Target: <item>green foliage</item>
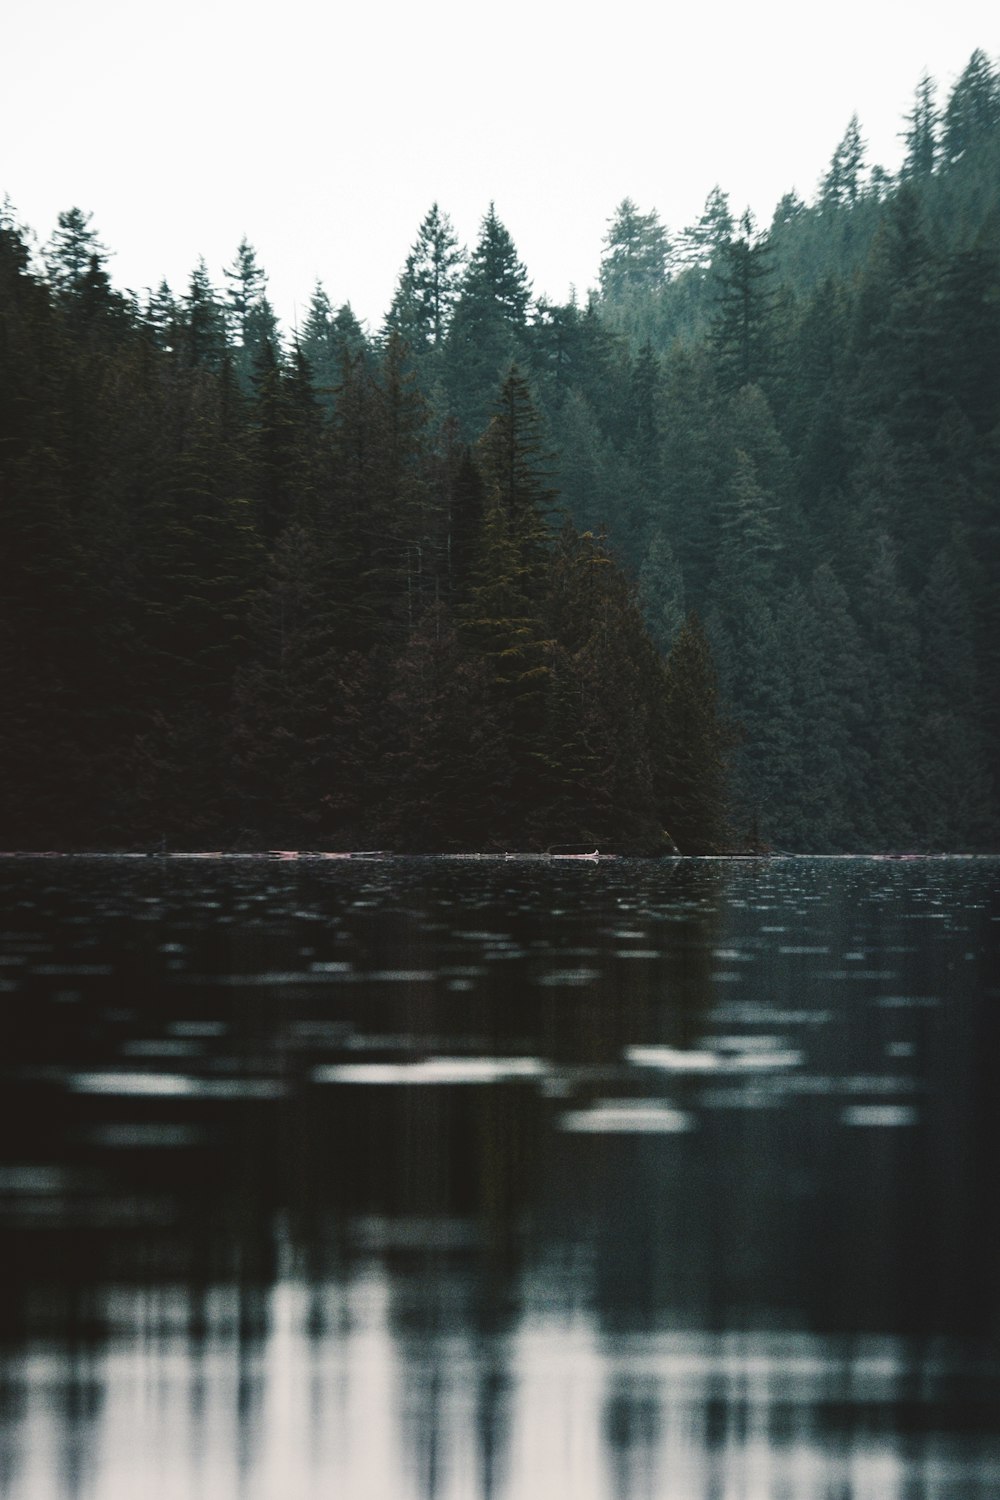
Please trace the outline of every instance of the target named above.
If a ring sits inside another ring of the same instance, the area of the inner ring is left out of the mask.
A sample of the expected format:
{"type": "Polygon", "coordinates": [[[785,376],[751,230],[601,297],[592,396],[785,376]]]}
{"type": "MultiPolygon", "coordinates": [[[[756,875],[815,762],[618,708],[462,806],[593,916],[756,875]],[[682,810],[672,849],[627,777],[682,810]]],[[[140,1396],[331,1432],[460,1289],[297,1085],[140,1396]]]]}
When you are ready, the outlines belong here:
{"type": "MultiPolygon", "coordinates": [[[[1000,222],[1000,96],[995,65],[977,51],[939,113],[932,79],[922,78],[902,131],[903,157],[898,182],[867,162],[860,126],[853,117],[810,205],[786,193],[764,237],[745,219],[737,229],[717,190],[700,221],[678,237],[669,262],[674,275],[657,291],[627,301],[607,287],[598,310],[629,347],[620,367],[633,373],[658,359],[658,395],[649,404],[631,376],[623,421],[612,383],[592,405],[591,432],[582,431],[580,406],[565,436],[582,455],[601,451],[601,472],[618,476],[602,514],[614,543],[641,580],[646,615],[661,640],[677,628],[678,599],[704,612],[716,655],[724,713],[743,729],[733,760],[733,824],[787,847],[987,846],[998,837],[997,790],[984,770],[1000,753],[998,696],[983,685],[970,701],[959,683],[996,681],[1000,563],[996,434],[1000,420],[1000,271],[995,250],[1000,222]],[[961,607],[965,624],[948,632],[961,668],[932,691],[918,664],[947,600],[950,617],[961,607]],[[944,588],[942,558],[966,557],[944,588]],[[958,744],[964,739],[968,761],[960,778],[958,744]]],[[[578,479],[571,488],[594,515],[594,497],[578,479]]],[[[561,468],[598,472],[572,455],[561,468]]]]}
{"type": "Polygon", "coordinates": [[[865,167],[866,147],[862,139],[857,114],[851,117],[843,138],[837,147],[821,186],[820,206],[825,212],[854,207],[863,190],[862,175],[865,167]]]}
{"type": "Polygon", "coordinates": [[[460,287],[460,272],[466,258],[460,246],[449,217],[434,203],[426,216],[399,279],[387,322],[389,328],[419,351],[440,346],[448,328],[460,287]]]}
{"type": "Polygon", "coordinates": [[[488,419],[495,389],[509,367],[523,352],[531,287],[510,235],[491,205],[482,222],[479,239],[466,267],[453,313],[444,351],[444,382],[450,403],[468,437],[482,430],[488,419]]]}
{"type": "Polygon", "coordinates": [[[79,292],[95,263],[101,270],[108,260],[108,252],[98,239],[96,230],[91,227],[92,214],[75,207],[58,214],[57,226],[47,247],[46,264],[50,285],[60,293],[71,296],[79,292]]]}
{"type": "Polygon", "coordinates": [[[182,301],[182,318],[180,342],[184,358],[188,364],[218,371],[226,355],[226,322],[223,304],[211,282],[204,260],[200,258],[191,275],[187,292],[182,301]]]}
{"type": "Polygon", "coordinates": [[[625,198],[619,205],[610,223],[600,269],[600,284],[602,295],[607,299],[620,299],[638,291],[656,291],[665,281],[669,249],[666,233],[655,210],[642,215],[631,198],[625,198]]]}
{"type": "Polygon", "coordinates": [[[766,382],[777,373],[777,354],[774,324],[775,296],[771,280],[773,274],[768,239],[758,235],[749,214],[745,214],[740,223],[740,235],[726,245],[722,253],[716,315],[711,329],[711,340],[716,362],[717,378],[722,389],[734,390],[746,385],[766,382]]]}
{"type": "Polygon", "coordinates": [[[444,849],[598,845],[645,852],[778,848],[990,847],[1000,835],[995,766],[1000,759],[1000,291],[1000,86],[993,62],[977,51],[939,113],[930,77],[921,79],[903,128],[899,181],[866,164],[860,128],[853,118],[811,204],[785,193],[763,235],[714,188],[699,219],[670,243],[657,215],[623,199],[612,218],[595,291],[583,302],[532,301],[527,272],[491,204],[468,261],[437,204],[423,220],[376,340],[317,284],[302,330],[282,336],[252,247],[243,240],[219,293],[202,261],[179,297],[163,282],[141,309],[111,286],[105,251],[81,209],[62,214],[40,275],[8,206],[0,212],[0,687],[9,711],[0,736],[0,843],[231,842],[444,849]]]}
{"type": "Polygon", "coordinates": [[[309,306],[305,323],[297,341],[298,347],[308,363],[317,397],[322,407],[329,412],[334,410],[346,360],[352,362],[367,353],[367,343],[362,328],[348,303],[335,311],[322,284],[317,281],[309,306]]]}
{"type": "Polygon", "coordinates": [[[679,851],[719,853],[732,847],[728,802],[729,792],[728,764],[737,735],[721,714],[716,674],[708,639],[696,613],[690,613],[675,639],[667,664],[663,711],[670,728],[670,747],[661,769],[663,803],[670,815],[669,834],[679,851]]]}
{"type": "Polygon", "coordinates": [[[995,133],[1000,123],[1000,76],[988,56],[980,49],[976,49],[949,97],[944,115],[943,153],[948,163],[955,163],[995,133]]]}
{"type": "Polygon", "coordinates": [[[549,645],[544,609],[549,563],[549,529],[545,514],[554,496],[545,481],[539,417],[523,377],[513,366],[501,390],[492,420],[479,445],[478,460],[484,483],[484,515],[464,619],[465,632],[492,670],[494,685],[506,707],[513,731],[515,752],[527,782],[530,761],[537,753],[536,740],[550,674],[549,645]]]}
{"type": "Polygon", "coordinates": [[[267,281],[266,273],[258,264],[255,251],[244,236],[241,241],[231,266],[224,269],[224,275],[228,283],[226,312],[229,337],[244,347],[252,343],[252,337],[250,323],[252,312],[263,296],[267,281]]]}
{"type": "Polygon", "coordinates": [[[680,234],[673,258],[679,268],[703,272],[709,268],[719,253],[729,244],[736,226],[730,207],[728,196],[717,184],[708,195],[702,213],[693,225],[686,227],[680,234]]]}
{"type": "Polygon", "coordinates": [[[900,173],[901,182],[913,179],[925,180],[932,175],[938,162],[940,150],[939,130],[941,118],[935,104],[935,86],[932,78],[925,73],[920,82],[915,93],[913,109],[905,119],[908,127],[903,137],[906,147],[906,154],[900,173]]]}

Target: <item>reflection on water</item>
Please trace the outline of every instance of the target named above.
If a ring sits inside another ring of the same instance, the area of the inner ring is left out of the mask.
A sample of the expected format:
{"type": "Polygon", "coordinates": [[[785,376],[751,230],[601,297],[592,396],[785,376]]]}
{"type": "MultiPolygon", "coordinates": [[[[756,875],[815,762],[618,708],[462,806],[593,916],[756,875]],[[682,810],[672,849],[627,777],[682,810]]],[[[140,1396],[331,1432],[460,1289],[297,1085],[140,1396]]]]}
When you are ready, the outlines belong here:
{"type": "Polygon", "coordinates": [[[838,860],[607,862],[2,859],[0,863],[0,994],[5,1022],[0,1167],[0,1494],[11,1499],[306,1500],[335,1493],[356,1500],[985,1500],[1000,1495],[1000,1214],[996,1205],[998,862],[838,860]]]}

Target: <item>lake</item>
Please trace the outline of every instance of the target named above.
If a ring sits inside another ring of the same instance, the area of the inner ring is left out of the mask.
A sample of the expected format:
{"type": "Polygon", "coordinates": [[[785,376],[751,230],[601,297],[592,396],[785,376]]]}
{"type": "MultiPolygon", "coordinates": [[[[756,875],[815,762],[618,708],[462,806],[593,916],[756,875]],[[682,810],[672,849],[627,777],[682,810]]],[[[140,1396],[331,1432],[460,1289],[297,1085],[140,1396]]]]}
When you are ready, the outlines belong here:
{"type": "Polygon", "coordinates": [[[4,1026],[0,1201],[0,1496],[26,1500],[654,1500],[995,1500],[1000,1491],[999,860],[979,859],[642,860],[141,858],[0,858],[0,990],[4,1026]]]}

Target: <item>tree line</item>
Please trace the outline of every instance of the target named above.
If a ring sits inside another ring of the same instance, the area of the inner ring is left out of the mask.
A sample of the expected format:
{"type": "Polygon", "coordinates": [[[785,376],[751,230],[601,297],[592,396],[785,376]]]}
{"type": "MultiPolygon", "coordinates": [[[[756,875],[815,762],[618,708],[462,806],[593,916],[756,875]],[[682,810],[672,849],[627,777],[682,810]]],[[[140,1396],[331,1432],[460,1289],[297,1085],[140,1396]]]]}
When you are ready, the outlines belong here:
{"type": "Polygon", "coordinates": [[[992,61],[977,51],[940,109],[930,77],[917,85],[898,174],[868,164],[860,123],[853,117],[810,203],[786,193],[765,230],[714,187],[698,220],[676,234],[626,197],[611,216],[594,292],[558,305],[539,297],[492,203],[468,252],[439,204],[420,223],[382,327],[373,333],[317,284],[301,331],[282,333],[253,247],[244,239],[218,288],[200,261],[182,293],[164,284],[140,298],[111,286],[105,248],[79,208],[64,213],[40,263],[9,208],[0,225],[0,486],[5,544],[0,670],[10,711],[1,746],[4,843],[287,842],[329,847],[486,848],[600,844],[635,849],[990,847],[999,834],[996,592],[1000,482],[1000,82],[992,61]]]}
{"type": "MultiPolygon", "coordinates": [[[[726,195],[714,190],[697,225],[675,237],[626,203],[611,222],[602,269],[600,311],[631,349],[632,431],[628,438],[597,425],[594,458],[631,469],[614,532],[639,583],[652,630],[663,643],[693,606],[706,622],[727,713],[744,728],[733,758],[733,799],[744,824],[758,820],[771,840],[794,849],[995,848],[1000,831],[995,768],[999,763],[997,595],[1000,565],[1000,82],[995,64],[978,50],[939,108],[934,80],[923,77],[902,127],[903,161],[895,177],[869,163],[859,121],[852,117],[810,204],[789,192],[766,228],[730,214],[726,195]]],[[[583,482],[569,491],[581,516],[596,500],[583,482]]]]}
{"type": "Polygon", "coordinates": [[[289,350],[280,338],[250,246],[241,245],[224,302],[199,267],[179,304],[163,289],[143,308],[114,289],[86,214],[62,214],[43,276],[33,272],[25,238],[8,217],[0,230],[0,489],[3,517],[0,682],[7,711],[0,741],[0,813],[5,847],[255,847],[443,849],[608,848],[645,852],[725,846],[725,729],[716,712],[713,670],[704,631],[692,617],[667,658],[653,645],[630,585],[601,534],[576,529],[556,503],[540,412],[516,361],[492,387],[482,431],[471,441],[454,418],[441,419],[422,390],[410,345],[393,329],[376,343],[317,299],[302,341],[289,350]]]}

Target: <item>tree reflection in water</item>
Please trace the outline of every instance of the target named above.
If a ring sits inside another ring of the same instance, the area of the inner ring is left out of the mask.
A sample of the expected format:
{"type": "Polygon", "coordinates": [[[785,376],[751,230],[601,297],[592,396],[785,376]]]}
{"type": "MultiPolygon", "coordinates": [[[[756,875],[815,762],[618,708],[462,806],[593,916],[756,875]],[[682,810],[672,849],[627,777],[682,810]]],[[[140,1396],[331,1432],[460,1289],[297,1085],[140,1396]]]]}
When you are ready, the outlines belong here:
{"type": "Polygon", "coordinates": [[[985,861],[626,862],[584,867],[396,860],[361,867],[13,860],[0,866],[7,919],[0,956],[10,1026],[0,1170],[2,1493],[16,1500],[344,1495],[445,1500],[652,1500],[758,1500],[984,1500],[1000,1487],[996,1201],[990,1160],[997,1124],[996,864],[985,861]]]}

